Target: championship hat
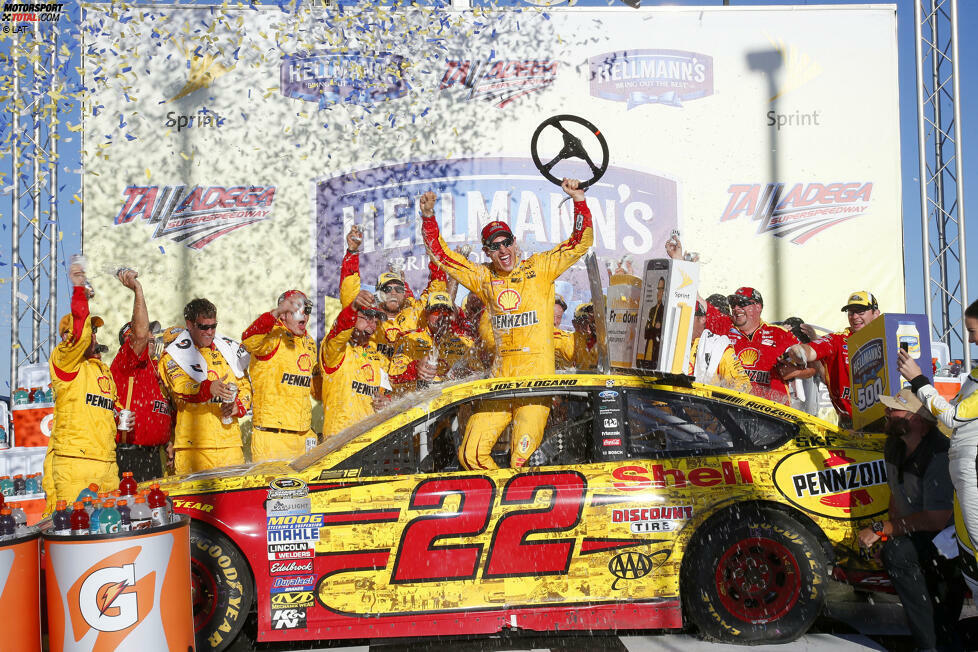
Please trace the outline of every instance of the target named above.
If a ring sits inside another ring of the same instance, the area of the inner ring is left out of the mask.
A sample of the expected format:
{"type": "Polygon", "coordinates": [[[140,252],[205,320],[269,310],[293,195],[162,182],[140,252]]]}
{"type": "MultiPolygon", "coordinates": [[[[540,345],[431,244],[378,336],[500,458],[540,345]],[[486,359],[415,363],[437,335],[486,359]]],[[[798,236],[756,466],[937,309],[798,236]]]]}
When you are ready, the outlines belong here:
{"type": "Polygon", "coordinates": [[[744,305],[754,302],[756,302],[763,306],[763,299],[759,291],[753,288],[744,286],[737,289],[736,292],[728,297],[728,301],[731,306],[744,305]]]}
{"type": "Polygon", "coordinates": [[[277,302],[280,306],[285,301],[289,299],[300,299],[303,304],[305,314],[309,315],[312,311],[312,301],[302,292],[296,289],[292,289],[281,294],[278,298],[277,302]]]}
{"type": "MultiPolygon", "coordinates": [[[[132,329],[132,322],[128,322],[119,330],[119,342],[120,346],[124,343],[132,329]]],[[[152,321],[149,325],[150,334],[154,336],[162,332],[161,324],[157,321],[152,321]]]]}
{"type": "Polygon", "coordinates": [[[591,316],[593,316],[594,308],[592,302],[587,302],[579,305],[575,308],[574,315],[574,319],[580,319],[586,316],[585,313],[590,313],[591,316]]]}
{"type": "Polygon", "coordinates": [[[878,302],[874,295],[866,291],[859,291],[850,295],[846,304],[841,309],[842,312],[846,312],[850,309],[857,309],[860,311],[868,309],[878,310],[878,302]]]}
{"type": "Polygon", "coordinates": [[[567,304],[565,300],[561,294],[557,293],[555,296],[555,304],[561,306],[565,311],[567,308],[567,304]]]}
{"type": "Polygon", "coordinates": [[[405,283],[399,274],[388,271],[389,272],[384,272],[379,275],[376,286],[378,289],[382,289],[391,283],[397,283],[404,287],[405,283]]]}
{"type": "MultiPolygon", "coordinates": [[[[71,314],[67,314],[62,317],[59,323],[59,335],[72,330],[73,319],[71,314]]],[[[88,319],[91,319],[91,327],[94,329],[98,329],[104,325],[104,321],[101,317],[94,315],[89,315],[88,319]]]]}
{"type": "Polygon", "coordinates": [[[433,292],[429,294],[427,301],[426,309],[430,311],[439,308],[446,309],[452,311],[454,310],[454,305],[449,295],[445,292],[433,292]]]}
{"type": "Polygon", "coordinates": [[[484,246],[492,242],[494,238],[500,235],[506,235],[513,237],[511,229],[505,222],[499,221],[492,221],[484,226],[481,233],[483,247],[484,246]]]}
{"type": "Polygon", "coordinates": [[[893,397],[887,396],[879,396],[880,403],[891,410],[901,410],[917,414],[929,422],[936,423],[937,419],[918,398],[910,388],[904,388],[893,397]]]}

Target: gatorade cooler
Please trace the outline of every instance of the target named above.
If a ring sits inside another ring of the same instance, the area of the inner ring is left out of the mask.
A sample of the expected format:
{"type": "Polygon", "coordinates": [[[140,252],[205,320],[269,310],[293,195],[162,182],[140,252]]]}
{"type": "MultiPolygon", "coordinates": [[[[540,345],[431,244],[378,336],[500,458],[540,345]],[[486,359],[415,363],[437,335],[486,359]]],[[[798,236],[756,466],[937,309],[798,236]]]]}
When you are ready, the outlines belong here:
{"type": "Polygon", "coordinates": [[[26,535],[0,543],[0,611],[3,615],[2,635],[3,639],[0,648],[14,650],[41,650],[39,566],[39,535],[36,531],[26,535]]]}
{"type": "Polygon", "coordinates": [[[181,516],[180,521],[137,534],[130,532],[85,536],[60,536],[44,534],[49,643],[51,652],[83,650],[194,650],[194,632],[190,585],[189,518],[181,516]]]}

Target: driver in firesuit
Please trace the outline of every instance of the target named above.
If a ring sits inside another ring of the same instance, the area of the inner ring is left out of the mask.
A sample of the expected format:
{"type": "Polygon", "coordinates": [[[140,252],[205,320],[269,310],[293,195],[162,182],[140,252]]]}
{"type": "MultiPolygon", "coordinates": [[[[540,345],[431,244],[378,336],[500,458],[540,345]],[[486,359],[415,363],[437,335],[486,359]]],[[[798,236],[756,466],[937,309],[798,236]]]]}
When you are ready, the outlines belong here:
{"type": "Polygon", "coordinates": [[[387,372],[389,365],[389,359],[378,351],[372,337],[386,314],[374,305],[373,297],[369,292],[360,291],[349,305],[344,306],[320,347],[319,362],[322,373],[322,393],[325,418],[323,437],[328,437],[383,408],[389,401],[391,388],[387,372]]]}
{"type": "Polygon", "coordinates": [[[69,269],[69,277],[73,285],[70,314],[60,319],[59,330],[62,340],[54,349],[48,361],[55,400],[53,430],[44,462],[42,485],[46,495],[46,513],[52,512],[58,500],[74,501],[80,491],[94,481],[102,491],[111,491],[118,487],[118,469],[116,459],[116,410],[122,408],[118,403],[116,386],[109,368],[100,358],[102,346],[97,343],[96,331],[105,324],[101,317],[90,315],[85,270],[75,262],[69,269]]]}
{"type": "Polygon", "coordinates": [[[249,371],[253,389],[253,427],[251,447],[253,461],[272,459],[294,459],[316,444],[316,434],[310,429],[312,380],[316,365],[316,343],[306,330],[313,303],[299,290],[290,290],[280,296],[275,309],[259,316],[242,334],[242,345],[251,355],[249,371]]]}
{"type": "MultiPolygon", "coordinates": [[[[475,264],[450,249],[440,234],[434,211],[437,195],[429,190],[420,198],[423,237],[430,256],[441,267],[484,302],[490,315],[494,334],[496,355],[492,371],[493,376],[521,376],[555,372],[555,355],[553,333],[554,281],[586,252],[593,242],[591,215],[578,181],[564,178],[562,188],[574,201],[573,230],[569,238],[554,248],[522,260],[512,232],[506,222],[492,221],[481,230],[483,250],[490,260],[488,264],[475,264]]],[[[469,418],[459,455],[462,465],[471,470],[499,468],[491,456],[492,449],[508,425],[512,422],[510,465],[514,468],[522,468],[541,442],[551,403],[550,397],[522,399],[517,401],[488,401],[482,410],[469,418]]]]}

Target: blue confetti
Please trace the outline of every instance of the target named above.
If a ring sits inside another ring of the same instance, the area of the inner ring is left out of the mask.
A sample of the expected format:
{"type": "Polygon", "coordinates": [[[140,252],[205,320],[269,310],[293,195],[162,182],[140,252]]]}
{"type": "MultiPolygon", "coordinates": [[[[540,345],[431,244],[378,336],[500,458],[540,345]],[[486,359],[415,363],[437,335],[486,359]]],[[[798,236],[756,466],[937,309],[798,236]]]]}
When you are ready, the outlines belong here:
{"type": "Polygon", "coordinates": [[[161,253],[161,254],[165,254],[165,251],[163,246],[161,245],[160,244],[159,249],[161,253]]]}

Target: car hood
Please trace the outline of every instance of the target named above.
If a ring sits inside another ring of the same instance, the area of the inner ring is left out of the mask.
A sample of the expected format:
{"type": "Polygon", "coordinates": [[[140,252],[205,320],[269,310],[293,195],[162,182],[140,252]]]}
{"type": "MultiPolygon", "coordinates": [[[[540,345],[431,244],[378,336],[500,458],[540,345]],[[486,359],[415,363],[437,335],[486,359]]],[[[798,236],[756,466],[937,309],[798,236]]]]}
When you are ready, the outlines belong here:
{"type": "MultiPolygon", "coordinates": [[[[296,476],[295,471],[291,469],[287,460],[274,460],[218,468],[188,474],[172,476],[152,481],[160,483],[160,488],[171,496],[176,496],[264,487],[268,487],[269,482],[277,477],[296,476]]],[[[148,488],[151,483],[141,483],[140,489],[148,488]]]]}

